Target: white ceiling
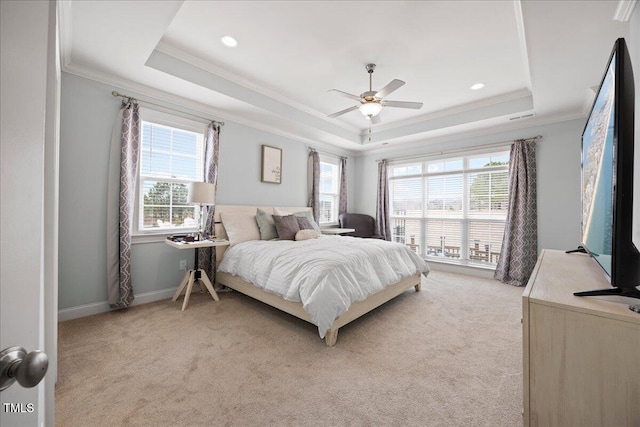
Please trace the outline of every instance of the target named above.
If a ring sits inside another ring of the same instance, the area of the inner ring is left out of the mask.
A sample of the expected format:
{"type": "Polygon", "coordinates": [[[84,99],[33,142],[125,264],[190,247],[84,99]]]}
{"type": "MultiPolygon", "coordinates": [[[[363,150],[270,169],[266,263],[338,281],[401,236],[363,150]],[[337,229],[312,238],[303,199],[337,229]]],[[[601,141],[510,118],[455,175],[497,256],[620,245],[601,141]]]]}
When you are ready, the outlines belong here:
{"type": "Polygon", "coordinates": [[[330,144],[354,151],[370,150],[384,144],[407,144],[469,132],[484,133],[580,117],[586,114],[616,37],[626,37],[627,24],[613,19],[619,5],[617,1],[179,1],[143,1],[65,1],[61,3],[61,44],[63,70],[145,94],[160,100],[304,141],[330,144]],[[373,75],[373,90],[378,90],[395,78],[407,83],[384,99],[424,102],[420,111],[385,107],[381,113],[382,123],[373,127],[369,142],[369,121],[357,110],[333,119],[326,116],[356,103],[327,90],[334,88],[357,95],[369,89],[366,63],[378,64],[373,75]],[[219,41],[224,34],[234,36],[240,44],[230,49],[219,41]],[[481,81],[486,87],[472,92],[470,86],[481,81]]]}

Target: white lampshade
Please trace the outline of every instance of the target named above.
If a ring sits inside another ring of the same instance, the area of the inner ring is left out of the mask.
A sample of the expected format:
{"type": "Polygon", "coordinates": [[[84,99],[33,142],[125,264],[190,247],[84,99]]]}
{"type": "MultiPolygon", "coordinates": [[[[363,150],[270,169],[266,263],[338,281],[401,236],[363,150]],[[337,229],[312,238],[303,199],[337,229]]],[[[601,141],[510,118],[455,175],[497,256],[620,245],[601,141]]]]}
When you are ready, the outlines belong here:
{"type": "Polygon", "coordinates": [[[381,104],[377,102],[368,102],[361,104],[359,107],[360,112],[365,116],[375,116],[375,115],[379,114],[382,109],[383,108],[381,104]]]}
{"type": "Polygon", "coordinates": [[[206,205],[211,205],[215,204],[215,185],[210,183],[200,182],[191,182],[188,187],[188,203],[196,203],[206,205]]]}

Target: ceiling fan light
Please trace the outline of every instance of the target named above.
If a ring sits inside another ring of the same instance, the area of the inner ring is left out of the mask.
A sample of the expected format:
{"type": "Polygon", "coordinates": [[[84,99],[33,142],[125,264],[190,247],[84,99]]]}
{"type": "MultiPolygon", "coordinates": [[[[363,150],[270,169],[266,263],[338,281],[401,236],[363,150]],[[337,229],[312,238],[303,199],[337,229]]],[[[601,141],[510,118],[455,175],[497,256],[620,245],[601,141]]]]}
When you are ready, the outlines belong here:
{"type": "Polygon", "coordinates": [[[376,102],[368,102],[361,104],[359,107],[360,112],[366,117],[375,116],[380,113],[382,109],[382,105],[380,103],[376,102]]]}
{"type": "Polygon", "coordinates": [[[225,45],[232,48],[237,46],[238,44],[237,40],[234,38],[230,36],[224,36],[221,38],[221,42],[225,45]]]}

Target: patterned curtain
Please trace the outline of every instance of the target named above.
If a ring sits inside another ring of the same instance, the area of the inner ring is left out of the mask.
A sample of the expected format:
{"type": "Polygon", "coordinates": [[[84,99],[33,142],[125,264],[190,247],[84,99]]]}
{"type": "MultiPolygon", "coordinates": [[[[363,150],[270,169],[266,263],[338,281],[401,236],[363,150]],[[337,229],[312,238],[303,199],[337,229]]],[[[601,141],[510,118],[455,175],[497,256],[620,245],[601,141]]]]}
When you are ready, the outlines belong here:
{"type": "MultiPolygon", "coordinates": [[[[217,190],[219,151],[219,139],[220,127],[216,122],[211,122],[207,129],[205,144],[204,173],[204,182],[215,184],[217,190]]],[[[215,284],[215,248],[210,247],[206,248],[196,249],[198,261],[197,269],[203,269],[211,281],[215,284]]],[[[213,206],[205,206],[203,214],[206,218],[204,232],[209,235],[213,235],[215,226],[214,219],[215,205],[213,206]]]]}
{"type": "Polygon", "coordinates": [[[347,158],[342,157],[340,161],[340,182],[339,205],[339,215],[347,212],[347,158]]]}
{"type": "Polygon", "coordinates": [[[108,301],[111,308],[121,308],[128,307],[134,299],[133,288],[131,278],[131,230],[134,216],[135,196],[139,157],[140,131],[140,124],[139,107],[133,100],[129,99],[124,101],[116,119],[112,135],[107,200],[107,277],[108,301]]]}
{"type": "Polygon", "coordinates": [[[389,219],[389,194],[388,183],[387,160],[381,160],[378,164],[378,182],[377,193],[376,216],[376,225],[375,234],[382,236],[383,239],[387,240],[391,240],[391,233],[389,219]]]}
{"type": "Polygon", "coordinates": [[[311,177],[309,201],[308,206],[312,208],[313,216],[316,222],[319,222],[319,208],[320,204],[319,197],[320,164],[319,153],[315,151],[311,151],[309,155],[310,176],[311,177]]]}
{"type": "Polygon", "coordinates": [[[536,140],[516,140],[511,148],[509,171],[509,204],[501,252],[494,277],[502,282],[517,286],[525,286],[532,272],[537,260],[537,204],[536,171],[536,140]]]}

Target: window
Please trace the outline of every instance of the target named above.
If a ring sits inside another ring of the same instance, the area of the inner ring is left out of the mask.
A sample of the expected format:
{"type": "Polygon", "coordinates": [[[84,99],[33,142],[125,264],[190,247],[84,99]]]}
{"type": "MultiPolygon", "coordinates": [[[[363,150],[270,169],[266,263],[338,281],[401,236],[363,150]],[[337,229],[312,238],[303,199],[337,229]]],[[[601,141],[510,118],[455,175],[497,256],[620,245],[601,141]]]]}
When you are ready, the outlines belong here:
{"type": "Polygon", "coordinates": [[[441,260],[463,264],[496,266],[500,253],[508,204],[508,175],[509,151],[502,151],[494,153],[462,156],[436,160],[430,160],[390,165],[389,187],[390,191],[391,228],[393,240],[402,243],[428,259],[441,260]]]}
{"type": "Polygon", "coordinates": [[[168,233],[179,231],[185,232],[198,230],[199,212],[198,206],[187,203],[188,191],[188,183],[196,181],[203,181],[203,154],[204,148],[203,125],[196,122],[167,117],[159,113],[145,111],[143,115],[141,136],[140,159],[140,172],[138,188],[137,234],[168,233]]]}
{"type": "Polygon", "coordinates": [[[326,161],[320,161],[320,168],[319,197],[320,204],[319,209],[319,224],[334,224],[338,222],[339,187],[339,164],[326,161]]]}

